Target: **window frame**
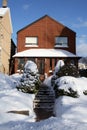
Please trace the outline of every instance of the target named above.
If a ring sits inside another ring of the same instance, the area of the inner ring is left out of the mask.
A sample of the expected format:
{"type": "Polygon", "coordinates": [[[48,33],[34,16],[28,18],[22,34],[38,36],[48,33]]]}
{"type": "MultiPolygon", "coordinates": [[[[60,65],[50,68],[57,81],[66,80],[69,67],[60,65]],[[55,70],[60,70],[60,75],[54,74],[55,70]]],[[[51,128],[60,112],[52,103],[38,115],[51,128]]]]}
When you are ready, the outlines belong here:
{"type": "Polygon", "coordinates": [[[25,58],[17,58],[18,62],[17,70],[23,70],[25,63],[25,58]]]}
{"type": "Polygon", "coordinates": [[[66,47],[67,48],[68,47],[68,37],[67,36],[57,36],[55,37],[55,47],[66,47]],[[63,43],[61,42],[63,40],[63,43]],[[65,44],[64,41],[65,41],[65,44]],[[58,42],[58,41],[60,41],[58,42]],[[66,41],[65,40],[66,40],[66,41]]]}
{"type": "Polygon", "coordinates": [[[41,58],[39,58],[37,64],[38,69],[39,73],[39,74],[43,75],[45,70],[45,59],[41,58]]]}
{"type": "Polygon", "coordinates": [[[36,47],[38,46],[38,37],[36,36],[26,36],[25,39],[25,47],[31,47],[29,46],[36,47]],[[29,38],[30,38],[30,39],[29,40],[29,38]],[[30,43],[30,41],[31,41],[31,42],[30,43]]]}

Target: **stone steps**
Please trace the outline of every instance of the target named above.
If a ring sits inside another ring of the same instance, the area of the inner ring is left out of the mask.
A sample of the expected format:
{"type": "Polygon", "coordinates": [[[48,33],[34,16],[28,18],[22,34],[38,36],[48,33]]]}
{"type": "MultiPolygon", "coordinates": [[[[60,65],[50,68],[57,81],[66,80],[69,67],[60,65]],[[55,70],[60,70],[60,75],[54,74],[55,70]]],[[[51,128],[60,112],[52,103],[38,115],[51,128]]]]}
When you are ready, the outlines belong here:
{"type": "Polygon", "coordinates": [[[51,110],[53,110],[55,100],[55,96],[54,92],[51,87],[49,87],[46,85],[41,85],[40,89],[35,97],[34,102],[33,100],[34,108],[41,108],[51,110]]]}
{"type": "Polygon", "coordinates": [[[36,104],[39,103],[53,103],[55,101],[53,100],[34,100],[34,104],[35,102],[36,104]]]}

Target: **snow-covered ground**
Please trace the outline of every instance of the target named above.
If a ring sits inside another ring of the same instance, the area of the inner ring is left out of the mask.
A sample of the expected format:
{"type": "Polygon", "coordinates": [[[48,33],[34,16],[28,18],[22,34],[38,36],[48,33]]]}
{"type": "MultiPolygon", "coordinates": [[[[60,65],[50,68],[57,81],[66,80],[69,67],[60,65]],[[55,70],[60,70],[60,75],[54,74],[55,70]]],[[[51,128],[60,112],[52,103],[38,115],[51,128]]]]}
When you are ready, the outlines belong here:
{"type": "MultiPolygon", "coordinates": [[[[61,77],[58,82],[61,89],[62,87],[67,90],[67,86],[70,87],[70,86],[76,90],[78,91],[79,96],[78,98],[74,98],[66,96],[62,96],[57,99],[56,99],[55,103],[54,112],[56,116],[57,117],[51,117],[47,119],[43,120],[39,122],[35,122],[35,114],[33,111],[33,100],[35,96],[34,94],[29,94],[23,93],[17,90],[15,87],[21,76],[22,75],[17,74],[10,76],[0,73],[0,130],[87,130],[87,96],[82,93],[84,92],[82,91],[87,90],[87,78],[83,77],[77,78],[65,76],[66,77],[61,77]],[[15,110],[19,111],[24,110],[29,111],[29,116],[25,115],[18,114],[12,113],[8,113],[8,111],[13,111],[15,110]],[[65,83],[65,80],[67,85],[63,84],[65,83]]],[[[50,85],[50,81],[51,77],[44,82],[49,85],[50,85]]]]}

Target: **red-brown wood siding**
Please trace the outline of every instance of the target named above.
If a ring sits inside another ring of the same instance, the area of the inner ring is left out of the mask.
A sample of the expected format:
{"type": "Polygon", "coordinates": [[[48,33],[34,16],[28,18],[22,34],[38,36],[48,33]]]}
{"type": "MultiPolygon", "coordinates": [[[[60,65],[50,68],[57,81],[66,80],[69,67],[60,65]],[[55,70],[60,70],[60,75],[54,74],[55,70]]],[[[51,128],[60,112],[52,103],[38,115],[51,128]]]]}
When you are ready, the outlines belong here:
{"type": "MultiPolygon", "coordinates": [[[[69,47],[67,48],[56,48],[59,49],[63,49],[73,53],[76,54],[76,46],[75,48],[76,44],[75,46],[76,42],[75,40],[76,38],[76,33],[71,30],[65,26],[56,21],[48,16],[45,17],[37,21],[21,30],[17,33],[17,50],[18,52],[23,51],[29,49],[33,48],[32,47],[26,47],[25,46],[25,37],[28,36],[37,36],[38,38],[38,48],[54,48],[55,42],[55,36],[67,36],[68,38],[68,43],[69,47]]],[[[33,49],[34,48],[35,48],[34,46],[33,49]]]]}
{"type": "MultiPolygon", "coordinates": [[[[40,48],[53,49],[53,48],[57,49],[61,49],[66,50],[72,53],[76,54],[76,33],[67,27],[58,22],[52,18],[46,15],[46,16],[43,17],[34,22],[22,29],[17,32],[17,52],[19,52],[29,49],[40,48]],[[55,37],[57,36],[61,36],[68,37],[68,47],[61,47],[55,48],[55,37]],[[26,36],[38,37],[38,47],[25,47],[25,37],[28,37],[26,36]]],[[[50,56],[49,58],[45,58],[45,69],[44,73],[47,73],[49,76],[50,64],[50,56]]],[[[17,72],[18,60],[19,59],[15,58],[15,72],[17,72]]],[[[52,68],[51,68],[53,72],[55,65],[55,58],[52,58],[52,68]]],[[[37,63],[39,59],[36,58],[37,63]]],[[[77,58],[75,62],[76,64],[77,62],[77,58]]]]}

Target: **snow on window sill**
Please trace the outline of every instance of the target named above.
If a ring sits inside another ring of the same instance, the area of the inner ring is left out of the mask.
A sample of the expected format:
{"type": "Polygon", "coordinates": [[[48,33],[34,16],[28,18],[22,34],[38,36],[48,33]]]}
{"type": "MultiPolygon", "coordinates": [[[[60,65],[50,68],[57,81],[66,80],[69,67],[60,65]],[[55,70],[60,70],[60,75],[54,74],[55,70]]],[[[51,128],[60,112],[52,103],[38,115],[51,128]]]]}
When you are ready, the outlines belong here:
{"type": "Polygon", "coordinates": [[[53,47],[59,47],[63,48],[64,47],[68,48],[68,46],[66,46],[56,45],[53,47]]]}
{"type": "Polygon", "coordinates": [[[38,45],[25,45],[25,47],[38,47],[38,45]]]}

